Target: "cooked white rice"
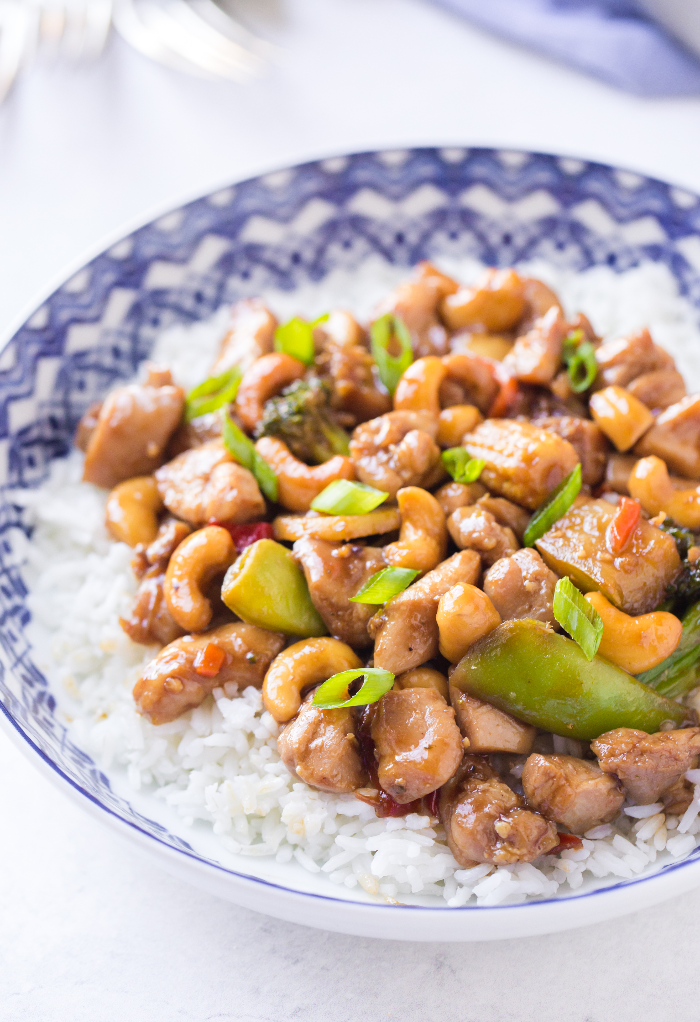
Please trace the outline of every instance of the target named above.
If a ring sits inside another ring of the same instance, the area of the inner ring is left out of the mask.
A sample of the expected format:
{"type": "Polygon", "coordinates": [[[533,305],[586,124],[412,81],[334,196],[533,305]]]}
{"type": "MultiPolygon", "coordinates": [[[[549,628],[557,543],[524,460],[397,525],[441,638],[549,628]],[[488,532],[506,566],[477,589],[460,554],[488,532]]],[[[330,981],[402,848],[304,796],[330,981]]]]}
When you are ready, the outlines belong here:
{"type": "MultiPolygon", "coordinates": [[[[564,893],[603,878],[631,878],[657,863],[683,858],[695,847],[700,831],[700,770],[690,770],[686,777],[696,785],[693,803],[681,819],[665,814],[661,805],[627,807],[617,824],[596,827],[585,836],[582,848],[540,858],[535,864],[460,869],[446,845],[440,825],[426,816],[379,820],[368,806],[352,797],[317,792],[295,779],[283,765],[276,750],[277,725],[263,707],[260,691],[230,685],[172,723],[156,727],[137,714],[130,694],[141,668],[157,651],[133,643],[120,628],[118,617],[127,613],[136,585],[130,567],[131,549],[110,540],[103,524],[105,493],[80,481],[82,456],[78,452],[53,464],[49,480],[40,490],[19,495],[36,527],[31,541],[24,544],[26,580],[30,589],[31,637],[39,665],[47,673],[74,740],[115,777],[125,770],[132,788],[152,791],[180,815],[183,835],[197,847],[195,821],[205,821],[217,836],[223,861],[231,862],[229,855],[274,856],[280,863],[295,859],[305,871],[326,873],[331,884],[358,887],[381,899],[461,906],[469,902],[486,906],[564,893]]],[[[678,296],[673,278],[661,265],[648,264],[618,276],[602,267],[574,276],[539,265],[526,267],[556,288],[569,312],[583,310],[605,337],[648,324],[656,340],[672,352],[689,383],[700,382],[700,338],[695,310],[678,296]]],[[[312,316],[334,306],[347,307],[361,317],[406,272],[374,260],[352,275],[339,273],[295,293],[271,293],[265,296],[281,319],[297,313],[312,316]]],[[[153,358],[170,365],[178,382],[191,388],[204,378],[228,320],[225,308],[208,322],[167,330],[158,341],[153,358]]],[[[473,278],[479,267],[473,261],[441,265],[465,281],[473,278]]],[[[566,739],[554,739],[559,752],[571,749],[566,739]]]]}

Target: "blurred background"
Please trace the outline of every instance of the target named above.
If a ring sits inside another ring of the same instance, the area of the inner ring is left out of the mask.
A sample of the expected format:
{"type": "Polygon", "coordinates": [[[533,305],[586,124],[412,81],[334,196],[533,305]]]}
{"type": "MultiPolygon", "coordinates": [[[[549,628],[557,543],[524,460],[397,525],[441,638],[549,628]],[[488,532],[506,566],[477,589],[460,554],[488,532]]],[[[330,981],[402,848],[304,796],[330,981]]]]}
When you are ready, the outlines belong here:
{"type": "MultiPolygon", "coordinates": [[[[0,0],[0,335],[85,258],[151,216],[233,180],[315,157],[374,148],[427,144],[520,147],[602,160],[700,191],[700,0],[265,0],[228,0],[225,10],[199,0],[0,0]]],[[[661,996],[651,1018],[696,1019],[695,979],[700,892],[632,917],[569,934],[484,945],[402,945],[324,934],[265,918],[212,899],[165,876],[69,804],[0,738],[0,800],[5,838],[0,844],[0,1012],[4,1022],[204,1020],[342,1022],[368,1017],[471,1022],[560,1022],[563,1004],[570,1022],[630,1022],[661,996]],[[652,950],[656,968],[639,969],[652,950]]]]}
{"type": "MultiPolygon", "coordinates": [[[[91,60],[87,43],[79,61],[84,11],[93,26],[86,38],[95,46],[111,15],[142,44],[145,24],[163,54],[165,38],[185,49],[203,64],[215,54],[219,73],[232,55],[171,12],[164,0],[0,0],[0,87],[10,91],[0,107],[0,328],[4,329],[52,280],[104,239],[159,211],[233,179],[320,155],[407,144],[477,144],[532,148],[600,159],[700,189],[700,57],[691,56],[693,45],[700,51],[700,0],[644,0],[687,42],[680,44],[642,16],[635,0],[429,0],[226,0],[238,53],[227,73],[247,78],[245,85],[226,77],[198,77],[148,59],[111,28],[100,56],[91,60]],[[23,54],[17,57],[20,13],[29,10],[34,20],[23,54]]],[[[199,19],[211,15],[211,0],[192,0],[191,13],[199,19]]],[[[208,73],[190,62],[192,72],[208,73]]]]}

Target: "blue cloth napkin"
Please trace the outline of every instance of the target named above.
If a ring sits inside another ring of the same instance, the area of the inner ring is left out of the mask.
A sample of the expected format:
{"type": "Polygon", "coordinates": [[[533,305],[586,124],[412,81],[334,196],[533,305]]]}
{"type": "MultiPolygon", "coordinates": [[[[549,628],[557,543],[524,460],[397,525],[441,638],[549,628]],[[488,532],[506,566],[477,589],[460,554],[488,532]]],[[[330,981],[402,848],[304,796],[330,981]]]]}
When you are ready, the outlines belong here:
{"type": "Polygon", "coordinates": [[[440,5],[465,16],[478,25],[522,45],[532,48],[596,76],[611,84],[642,96],[679,96],[700,94],[700,61],[694,57],[637,7],[633,0],[436,0],[440,5]]]}

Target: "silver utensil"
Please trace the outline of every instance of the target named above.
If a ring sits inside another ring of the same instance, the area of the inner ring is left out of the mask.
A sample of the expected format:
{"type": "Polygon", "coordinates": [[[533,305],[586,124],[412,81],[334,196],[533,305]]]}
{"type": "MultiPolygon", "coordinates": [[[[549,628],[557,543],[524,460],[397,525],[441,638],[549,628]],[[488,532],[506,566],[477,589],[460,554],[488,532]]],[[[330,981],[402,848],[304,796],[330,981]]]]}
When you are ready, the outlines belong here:
{"type": "Polygon", "coordinates": [[[0,103],[8,94],[21,71],[37,59],[77,63],[96,59],[103,51],[112,25],[134,49],[153,60],[176,70],[210,78],[220,77],[244,83],[260,75],[275,48],[256,37],[210,0],[52,0],[0,0],[0,103]]]}

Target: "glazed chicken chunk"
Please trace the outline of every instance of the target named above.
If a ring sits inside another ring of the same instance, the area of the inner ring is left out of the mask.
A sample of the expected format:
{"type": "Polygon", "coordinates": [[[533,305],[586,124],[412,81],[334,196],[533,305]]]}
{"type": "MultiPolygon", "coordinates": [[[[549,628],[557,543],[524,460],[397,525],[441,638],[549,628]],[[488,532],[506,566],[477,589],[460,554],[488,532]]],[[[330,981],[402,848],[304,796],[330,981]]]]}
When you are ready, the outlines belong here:
{"type": "Polygon", "coordinates": [[[174,720],[187,710],[199,705],[216,688],[235,682],[240,690],[250,685],[260,688],[269,665],[286,644],[284,636],[241,622],[234,622],[204,633],[184,636],[169,644],[148,664],[133,690],[133,697],[141,713],[154,724],[162,724],[174,720]],[[207,673],[205,654],[209,645],[224,653],[223,662],[214,675],[207,673]]]}
{"type": "MultiPolygon", "coordinates": [[[[108,396],[101,408],[95,425],[81,431],[84,441],[88,435],[83,477],[85,481],[110,489],[125,480],[138,476],[151,475],[162,462],[166,447],[182,416],[184,401],[184,390],[173,384],[169,370],[151,365],[146,384],[132,384],[117,389],[108,396]]],[[[94,421],[94,409],[88,412],[94,421]]]]}
{"type": "Polygon", "coordinates": [[[527,809],[523,799],[499,779],[485,757],[466,756],[460,772],[440,791],[440,811],[449,847],[460,866],[465,869],[478,863],[509,864],[520,862],[530,862],[554,848],[559,840],[555,826],[537,813],[527,809]]]}
{"type": "Polygon", "coordinates": [[[624,795],[621,786],[615,777],[602,771],[598,765],[590,761],[567,755],[544,755],[535,753],[529,756],[522,773],[522,783],[526,799],[530,805],[548,819],[565,826],[573,833],[582,834],[596,825],[609,822],[617,816],[624,802],[624,795]]]}
{"type": "Polygon", "coordinates": [[[438,308],[443,298],[455,292],[458,286],[456,282],[439,271],[431,263],[423,262],[418,265],[412,279],[402,284],[375,309],[375,320],[389,311],[402,320],[411,335],[413,346],[414,356],[418,358],[430,355],[442,355],[448,351],[448,337],[447,332],[438,314],[438,308]]]}
{"type": "Polygon", "coordinates": [[[479,553],[485,566],[489,566],[501,558],[509,556],[518,549],[518,541],[511,529],[498,524],[493,514],[480,505],[459,508],[451,514],[447,524],[449,532],[456,545],[461,549],[471,549],[479,553]]]}
{"type": "Polygon", "coordinates": [[[221,343],[217,357],[211,369],[211,376],[217,376],[236,366],[246,369],[258,358],[272,351],[277,320],[261,299],[251,298],[238,301],[232,308],[229,329],[221,343]]]}
{"type": "Polygon", "coordinates": [[[213,520],[239,524],[252,521],[265,515],[266,505],[252,473],[234,461],[221,441],[215,439],[199,447],[186,451],[158,470],[155,475],[159,492],[166,507],[175,515],[196,526],[202,526],[213,520]]]}
{"type": "Polygon", "coordinates": [[[332,636],[357,649],[365,648],[371,641],[367,626],[376,609],[373,605],[348,602],[374,574],[386,566],[381,548],[369,547],[353,544],[345,544],[310,538],[295,541],[293,552],[296,559],[302,566],[312,600],[332,636]]]}
{"type": "Polygon", "coordinates": [[[529,331],[517,339],[513,348],[503,360],[504,367],[517,379],[524,383],[542,385],[550,383],[560,367],[563,341],[567,327],[565,320],[557,307],[552,307],[543,318],[539,319],[529,331]]]}
{"type": "Polygon", "coordinates": [[[375,666],[390,671],[396,675],[420,666],[438,654],[439,636],[437,613],[440,597],[458,583],[475,584],[480,574],[480,558],[473,550],[465,550],[449,558],[387,603],[371,620],[369,626],[370,635],[375,639],[375,666]]]}
{"type": "Polygon", "coordinates": [[[532,548],[524,548],[495,562],[484,576],[483,587],[503,620],[529,618],[554,625],[553,604],[554,592],[558,578],[546,565],[538,553],[532,548]]]}
{"type": "Polygon", "coordinates": [[[350,793],[364,786],[368,780],[354,733],[355,725],[352,707],[325,710],[314,707],[312,693],[307,698],[297,714],[284,728],[277,740],[278,751],[287,769],[301,780],[319,790],[337,793],[350,793]]]}
{"type": "Polygon", "coordinates": [[[378,757],[378,777],[381,788],[400,804],[409,803],[438,789],[455,773],[462,756],[462,739],[454,718],[454,711],[439,692],[432,688],[408,688],[388,691],[379,702],[372,720],[371,733],[378,757]]]}
{"type": "Polygon", "coordinates": [[[590,745],[597,758],[601,769],[606,773],[617,775],[627,796],[634,802],[641,805],[651,804],[678,782],[686,771],[694,767],[700,751],[700,726],[648,734],[637,729],[619,728],[602,735],[590,745]]]}
{"type": "Polygon", "coordinates": [[[497,753],[526,754],[530,752],[536,733],[536,728],[517,720],[509,714],[450,685],[449,691],[450,701],[455,711],[456,720],[461,732],[467,740],[470,754],[497,753]]]}
{"type": "Polygon", "coordinates": [[[440,461],[440,450],[435,441],[438,425],[428,412],[394,411],[364,423],[356,428],[350,442],[350,451],[359,481],[385,491],[392,500],[401,488],[414,485],[428,487],[437,483],[444,474],[440,461]]]}

